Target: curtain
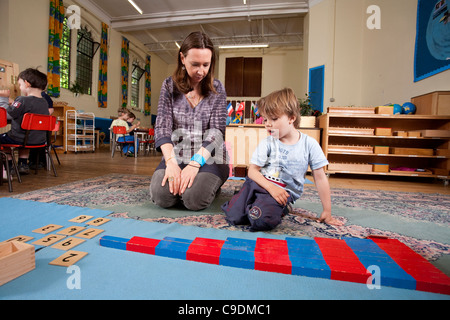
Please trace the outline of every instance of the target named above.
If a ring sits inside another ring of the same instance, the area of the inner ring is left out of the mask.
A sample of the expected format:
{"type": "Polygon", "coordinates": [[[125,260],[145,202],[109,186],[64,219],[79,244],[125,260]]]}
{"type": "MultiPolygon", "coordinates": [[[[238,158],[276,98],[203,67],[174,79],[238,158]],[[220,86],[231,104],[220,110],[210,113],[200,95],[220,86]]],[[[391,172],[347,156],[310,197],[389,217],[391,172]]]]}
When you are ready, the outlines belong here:
{"type": "Polygon", "coordinates": [[[62,36],[65,10],[62,0],[50,0],[49,34],[48,55],[48,66],[47,70],[48,86],[47,91],[49,96],[58,98],[60,95],[60,44],[62,36]]]}
{"type": "Polygon", "coordinates": [[[122,91],[122,107],[126,109],[128,102],[128,91],[129,69],[129,40],[122,36],[121,62],[121,69],[122,91]]]}
{"type": "Polygon", "coordinates": [[[107,108],[107,78],[108,56],[108,30],[109,26],[102,22],[101,40],[100,51],[99,79],[98,88],[98,108],[107,108]]]}
{"type": "Polygon", "coordinates": [[[149,54],[146,58],[145,73],[145,96],[144,115],[148,117],[151,113],[151,68],[150,70],[151,62],[151,57],[149,54]]]}

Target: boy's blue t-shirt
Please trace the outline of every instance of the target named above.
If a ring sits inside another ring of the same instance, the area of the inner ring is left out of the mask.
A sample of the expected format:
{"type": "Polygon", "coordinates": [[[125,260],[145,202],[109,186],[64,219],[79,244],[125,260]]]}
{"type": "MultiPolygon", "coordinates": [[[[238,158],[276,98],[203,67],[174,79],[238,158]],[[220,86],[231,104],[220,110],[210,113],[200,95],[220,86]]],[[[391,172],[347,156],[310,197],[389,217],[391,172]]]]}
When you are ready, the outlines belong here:
{"type": "Polygon", "coordinates": [[[324,167],[328,162],[318,142],[314,139],[305,134],[301,133],[301,137],[297,143],[293,145],[288,145],[284,144],[270,135],[259,144],[252,156],[251,163],[261,167],[261,173],[269,180],[277,185],[285,188],[291,195],[293,202],[300,198],[302,192],[308,165],[314,170],[324,167]]]}

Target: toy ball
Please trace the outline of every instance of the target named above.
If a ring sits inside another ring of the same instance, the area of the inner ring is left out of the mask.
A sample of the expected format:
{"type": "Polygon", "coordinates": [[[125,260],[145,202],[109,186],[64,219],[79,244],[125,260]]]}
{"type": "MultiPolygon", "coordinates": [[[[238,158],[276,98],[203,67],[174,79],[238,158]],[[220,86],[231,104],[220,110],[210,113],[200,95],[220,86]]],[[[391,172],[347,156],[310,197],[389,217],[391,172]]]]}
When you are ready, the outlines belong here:
{"type": "Polygon", "coordinates": [[[393,104],[393,112],[394,116],[396,114],[401,114],[403,110],[403,107],[401,105],[397,104],[393,104]]]}
{"type": "Polygon", "coordinates": [[[416,106],[412,103],[411,102],[407,102],[403,104],[402,109],[402,113],[405,114],[415,114],[416,110],[416,106]]]}

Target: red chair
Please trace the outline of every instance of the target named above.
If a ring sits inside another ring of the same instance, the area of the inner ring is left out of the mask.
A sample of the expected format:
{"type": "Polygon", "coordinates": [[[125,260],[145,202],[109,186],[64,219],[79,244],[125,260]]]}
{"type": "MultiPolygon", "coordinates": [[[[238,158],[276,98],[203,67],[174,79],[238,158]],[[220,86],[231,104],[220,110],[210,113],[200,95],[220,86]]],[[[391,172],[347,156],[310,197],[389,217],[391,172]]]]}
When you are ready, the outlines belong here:
{"type": "Polygon", "coordinates": [[[123,148],[125,144],[130,144],[134,146],[134,154],[136,158],[137,152],[137,147],[134,145],[136,144],[134,138],[133,141],[126,141],[125,139],[122,141],[117,141],[119,136],[117,135],[124,135],[122,136],[129,135],[125,126],[115,126],[113,127],[112,142],[112,151],[111,156],[113,159],[115,152],[115,150],[118,145],[120,146],[121,155],[122,157],[123,152],[123,148]]]}
{"type": "MultiPolygon", "coordinates": [[[[43,148],[53,170],[54,176],[57,177],[57,174],[50,151],[51,141],[51,134],[55,127],[56,123],[56,117],[48,115],[26,113],[23,117],[21,128],[26,131],[25,135],[24,144],[5,144],[1,146],[11,149],[9,153],[11,155],[14,168],[19,181],[21,183],[21,178],[18,170],[14,155],[14,151],[19,148],[23,148],[34,149],[43,148]],[[29,137],[34,131],[46,131],[47,133],[46,141],[44,143],[37,145],[32,145],[28,143],[29,137]]],[[[37,174],[38,166],[38,162],[39,153],[37,153],[36,159],[35,174],[37,174]]]]}
{"type": "Polygon", "coordinates": [[[155,133],[153,128],[150,128],[148,134],[147,139],[141,142],[145,144],[145,150],[144,148],[145,154],[151,150],[155,151],[155,140],[154,135],[155,133]]]}

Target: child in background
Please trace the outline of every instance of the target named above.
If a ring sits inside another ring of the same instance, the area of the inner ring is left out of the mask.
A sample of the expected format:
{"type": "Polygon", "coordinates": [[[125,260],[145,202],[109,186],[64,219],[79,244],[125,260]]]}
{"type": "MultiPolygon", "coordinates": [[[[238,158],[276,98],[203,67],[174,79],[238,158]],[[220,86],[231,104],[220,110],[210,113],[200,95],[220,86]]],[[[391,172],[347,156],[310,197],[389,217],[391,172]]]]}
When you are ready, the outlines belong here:
{"type": "MultiPolygon", "coordinates": [[[[116,141],[121,142],[133,142],[135,137],[130,134],[133,130],[139,126],[140,122],[130,127],[127,121],[131,118],[135,118],[134,114],[127,109],[119,109],[119,115],[118,119],[114,120],[110,127],[111,132],[114,126],[121,126],[126,127],[127,135],[117,135],[116,141]]],[[[130,144],[125,144],[123,148],[123,153],[128,156],[134,156],[134,145],[130,144]]]]}
{"type": "Polygon", "coordinates": [[[284,89],[272,93],[258,101],[258,106],[260,113],[264,118],[264,123],[269,136],[260,143],[253,154],[246,181],[238,194],[222,206],[229,222],[234,225],[245,224],[250,224],[250,231],[258,231],[271,230],[281,223],[281,218],[288,210],[289,203],[294,203],[301,196],[308,166],[310,166],[323,208],[319,221],[338,226],[343,225],[343,223],[331,216],[331,201],[329,184],[323,168],[328,162],[320,146],[316,140],[299,131],[300,116],[298,100],[291,89],[284,89]]]}
{"type": "MultiPolygon", "coordinates": [[[[7,112],[11,119],[11,130],[6,133],[0,135],[0,144],[23,144],[25,137],[25,131],[21,127],[23,117],[25,113],[31,113],[49,115],[49,106],[47,100],[43,98],[42,93],[45,89],[47,85],[47,76],[36,69],[29,68],[21,72],[18,77],[18,81],[22,96],[17,97],[13,103],[9,105],[9,98],[10,94],[9,90],[0,90],[0,106],[6,108],[7,112]]],[[[19,151],[19,161],[18,165],[20,173],[27,174],[29,171],[28,163],[29,149],[21,148],[19,151]]],[[[46,132],[37,131],[33,131],[29,134],[28,143],[32,145],[37,145],[45,143],[47,136],[46,132]]]]}
{"type": "MultiPolygon", "coordinates": [[[[128,122],[129,127],[132,127],[135,120],[136,120],[136,116],[131,112],[129,112],[128,115],[127,124],[128,122]]],[[[140,122],[139,120],[136,124],[135,129],[140,128],[140,122]]],[[[128,133],[132,136],[134,136],[134,132],[133,130],[128,133]]]]}

